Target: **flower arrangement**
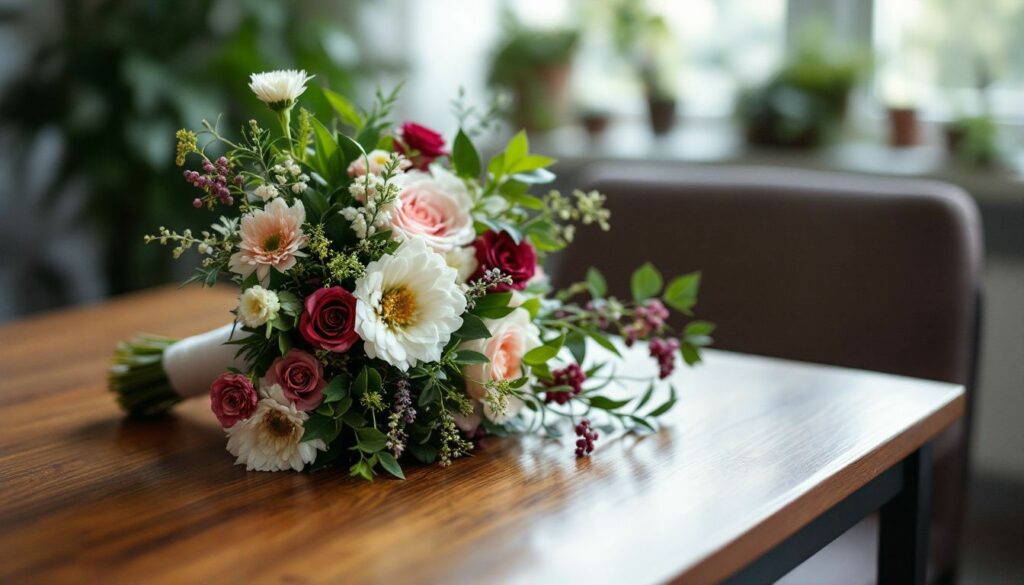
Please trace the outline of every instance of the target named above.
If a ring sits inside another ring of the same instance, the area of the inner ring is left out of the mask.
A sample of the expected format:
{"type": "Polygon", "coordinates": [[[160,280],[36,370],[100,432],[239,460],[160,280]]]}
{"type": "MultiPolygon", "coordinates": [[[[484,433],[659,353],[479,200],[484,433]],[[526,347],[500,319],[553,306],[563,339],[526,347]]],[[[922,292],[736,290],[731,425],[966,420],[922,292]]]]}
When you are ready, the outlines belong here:
{"type": "Polygon", "coordinates": [[[205,121],[201,132],[178,131],[177,163],[197,159],[201,170],[185,170],[185,180],[196,192],[192,205],[226,210],[219,222],[198,235],[161,230],[146,240],[173,245],[175,257],[193,248],[203,257],[194,280],[211,286],[225,275],[240,288],[234,323],[181,341],[149,336],[119,345],[109,384],[128,413],[159,414],[186,397],[207,393],[214,413],[227,434],[227,450],[249,470],[297,470],[343,464],[355,476],[371,479],[381,471],[404,478],[401,461],[447,464],[470,453],[480,435],[532,431],[559,433],[558,421],[568,421],[577,434],[576,455],[590,455],[602,429],[654,430],[657,418],[675,405],[676,391],[667,380],[678,360],[696,364],[714,325],[692,320],[678,336],[668,325],[669,307],[688,315],[696,302],[700,273],[681,276],[667,284],[649,263],[632,274],[630,302],[608,296],[604,277],[592,268],[585,281],[553,292],[539,262],[571,242],[577,224],[608,230],[609,215],[598,192],[530,194],[531,189],[552,180],[552,159],[532,152],[522,131],[484,165],[470,137],[471,110],[460,108],[461,129],[450,145],[437,132],[409,122],[394,130],[388,118],[396,96],[379,94],[371,110],[359,110],[340,94],[322,90],[339,116],[325,124],[301,107],[292,115],[309,79],[304,72],[282,71],[252,75],[250,88],[281,120],[280,134],[250,122],[236,142],[220,134],[216,126],[205,121]],[[606,356],[622,355],[608,334],[621,334],[627,346],[644,341],[659,370],[636,396],[614,397],[603,392],[618,379],[606,361],[590,359],[584,370],[588,345],[604,347],[606,356]]]}

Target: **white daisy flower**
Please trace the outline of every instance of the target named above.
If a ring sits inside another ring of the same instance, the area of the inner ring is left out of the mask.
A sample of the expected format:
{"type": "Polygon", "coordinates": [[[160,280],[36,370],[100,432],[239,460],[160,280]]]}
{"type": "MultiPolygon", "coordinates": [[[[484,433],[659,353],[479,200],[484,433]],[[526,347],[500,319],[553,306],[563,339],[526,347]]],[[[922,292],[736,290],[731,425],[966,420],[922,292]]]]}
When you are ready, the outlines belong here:
{"type": "Polygon", "coordinates": [[[300,442],[304,431],[304,423],[308,418],[307,414],[298,410],[295,405],[286,399],[280,386],[276,384],[260,392],[264,397],[259,402],[255,413],[249,418],[241,421],[226,430],[228,438],[227,450],[236,457],[236,464],[245,464],[247,470],[268,471],[278,471],[290,469],[301,471],[305,465],[314,462],[318,450],[326,452],[326,444],[320,439],[300,442]]]}
{"type": "Polygon", "coordinates": [[[456,270],[448,266],[443,257],[429,248],[422,238],[416,237],[403,242],[396,251],[368,264],[365,275],[356,281],[354,295],[357,299],[355,330],[365,342],[365,351],[369,357],[381,359],[404,371],[421,362],[439,361],[444,346],[450,340],[452,333],[462,326],[462,314],[466,307],[466,299],[456,283],[456,270]]]}
{"type": "Polygon", "coordinates": [[[249,87],[259,99],[275,110],[282,110],[290,108],[298,97],[305,91],[307,82],[313,78],[303,70],[280,70],[268,72],[251,74],[249,87]]]}

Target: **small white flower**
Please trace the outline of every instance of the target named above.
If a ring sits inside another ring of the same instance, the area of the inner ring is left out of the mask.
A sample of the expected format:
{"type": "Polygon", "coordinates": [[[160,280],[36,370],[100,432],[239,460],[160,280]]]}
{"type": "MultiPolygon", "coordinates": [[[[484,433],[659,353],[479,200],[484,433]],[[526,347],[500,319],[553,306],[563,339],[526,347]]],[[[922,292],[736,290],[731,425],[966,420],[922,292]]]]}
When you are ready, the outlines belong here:
{"type": "Polygon", "coordinates": [[[262,73],[255,73],[250,76],[250,82],[249,86],[259,99],[275,110],[280,110],[290,108],[294,102],[306,89],[306,84],[312,77],[303,70],[280,70],[262,73]]]}
{"type": "Polygon", "coordinates": [[[299,182],[294,184],[293,184],[291,188],[292,192],[296,194],[300,194],[305,191],[307,187],[306,183],[299,182]]]}
{"type": "Polygon", "coordinates": [[[238,317],[240,322],[247,327],[260,327],[276,317],[280,308],[280,304],[278,296],[275,292],[256,285],[245,290],[240,296],[238,310],[238,317]]]}
{"type": "Polygon", "coordinates": [[[275,178],[277,182],[281,185],[283,185],[287,183],[287,177],[284,175],[276,175],[275,178]]]}
{"type": "Polygon", "coordinates": [[[276,384],[260,391],[263,397],[259,402],[255,413],[249,418],[241,421],[226,430],[228,438],[227,450],[236,457],[236,464],[245,464],[247,470],[276,471],[291,469],[298,471],[315,460],[318,451],[326,451],[326,444],[320,439],[301,442],[304,431],[304,422],[309,419],[307,414],[298,410],[295,405],[285,398],[280,387],[276,384]]]}
{"type": "Polygon", "coordinates": [[[416,237],[403,242],[393,254],[387,254],[367,265],[365,275],[356,281],[354,295],[357,299],[355,330],[365,342],[365,350],[368,357],[381,359],[404,371],[418,363],[437,361],[441,356],[441,351],[453,333],[462,326],[462,315],[466,307],[466,298],[455,282],[456,270],[446,265],[443,257],[429,248],[422,238],[416,237]]]}
{"type": "Polygon", "coordinates": [[[279,195],[277,188],[270,184],[262,184],[254,190],[254,195],[264,202],[274,198],[279,195]]]}

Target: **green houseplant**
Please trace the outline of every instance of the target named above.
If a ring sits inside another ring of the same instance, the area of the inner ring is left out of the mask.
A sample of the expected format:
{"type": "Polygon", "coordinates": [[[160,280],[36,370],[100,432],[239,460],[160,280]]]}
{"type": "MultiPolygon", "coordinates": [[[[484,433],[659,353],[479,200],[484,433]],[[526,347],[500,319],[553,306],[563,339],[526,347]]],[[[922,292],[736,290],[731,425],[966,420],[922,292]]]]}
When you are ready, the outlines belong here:
{"type": "Polygon", "coordinates": [[[508,91],[513,95],[513,119],[516,124],[530,130],[547,130],[556,126],[564,117],[567,102],[568,82],[572,58],[579,39],[578,31],[564,28],[550,29],[531,28],[522,24],[513,16],[506,14],[504,32],[491,63],[488,79],[489,86],[508,91]]]}

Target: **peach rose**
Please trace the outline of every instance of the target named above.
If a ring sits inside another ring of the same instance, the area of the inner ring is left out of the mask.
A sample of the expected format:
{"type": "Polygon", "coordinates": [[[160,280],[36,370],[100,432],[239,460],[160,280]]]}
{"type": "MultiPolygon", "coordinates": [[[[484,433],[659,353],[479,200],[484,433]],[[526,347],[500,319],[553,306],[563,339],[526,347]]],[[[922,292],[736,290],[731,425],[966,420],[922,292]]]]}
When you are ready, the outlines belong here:
{"type": "MultiPolygon", "coordinates": [[[[460,348],[479,352],[488,357],[491,362],[484,364],[472,364],[465,367],[464,372],[468,392],[471,397],[483,403],[483,411],[487,418],[500,423],[504,417],[496,416],[484,401],[487,392],[482,384],[491,381],[516,379],[523,375],[521,359],[526,353],[541,345],[540,333],[536,325],[531,321],[529,313],[523,309],[516,309],[501,319],[484,321],[492,335],[490,338],[465,342],[460,348]]],[[[507,415],[515,414],[522,405],[519,400],[511,400],[507,415]]]]}
{"type": "Polygon", "coordinates": [[[399,195],[401,203],[392,214],[392,231],[405,240],[420,235],[430,247],[441,254],[469,244],[475,239],[475,232],[470,211],[473,204],[469,193],[461,179],[436,165],[429,173],[413,171],[406,174],[402,190],[399,195]]]}

